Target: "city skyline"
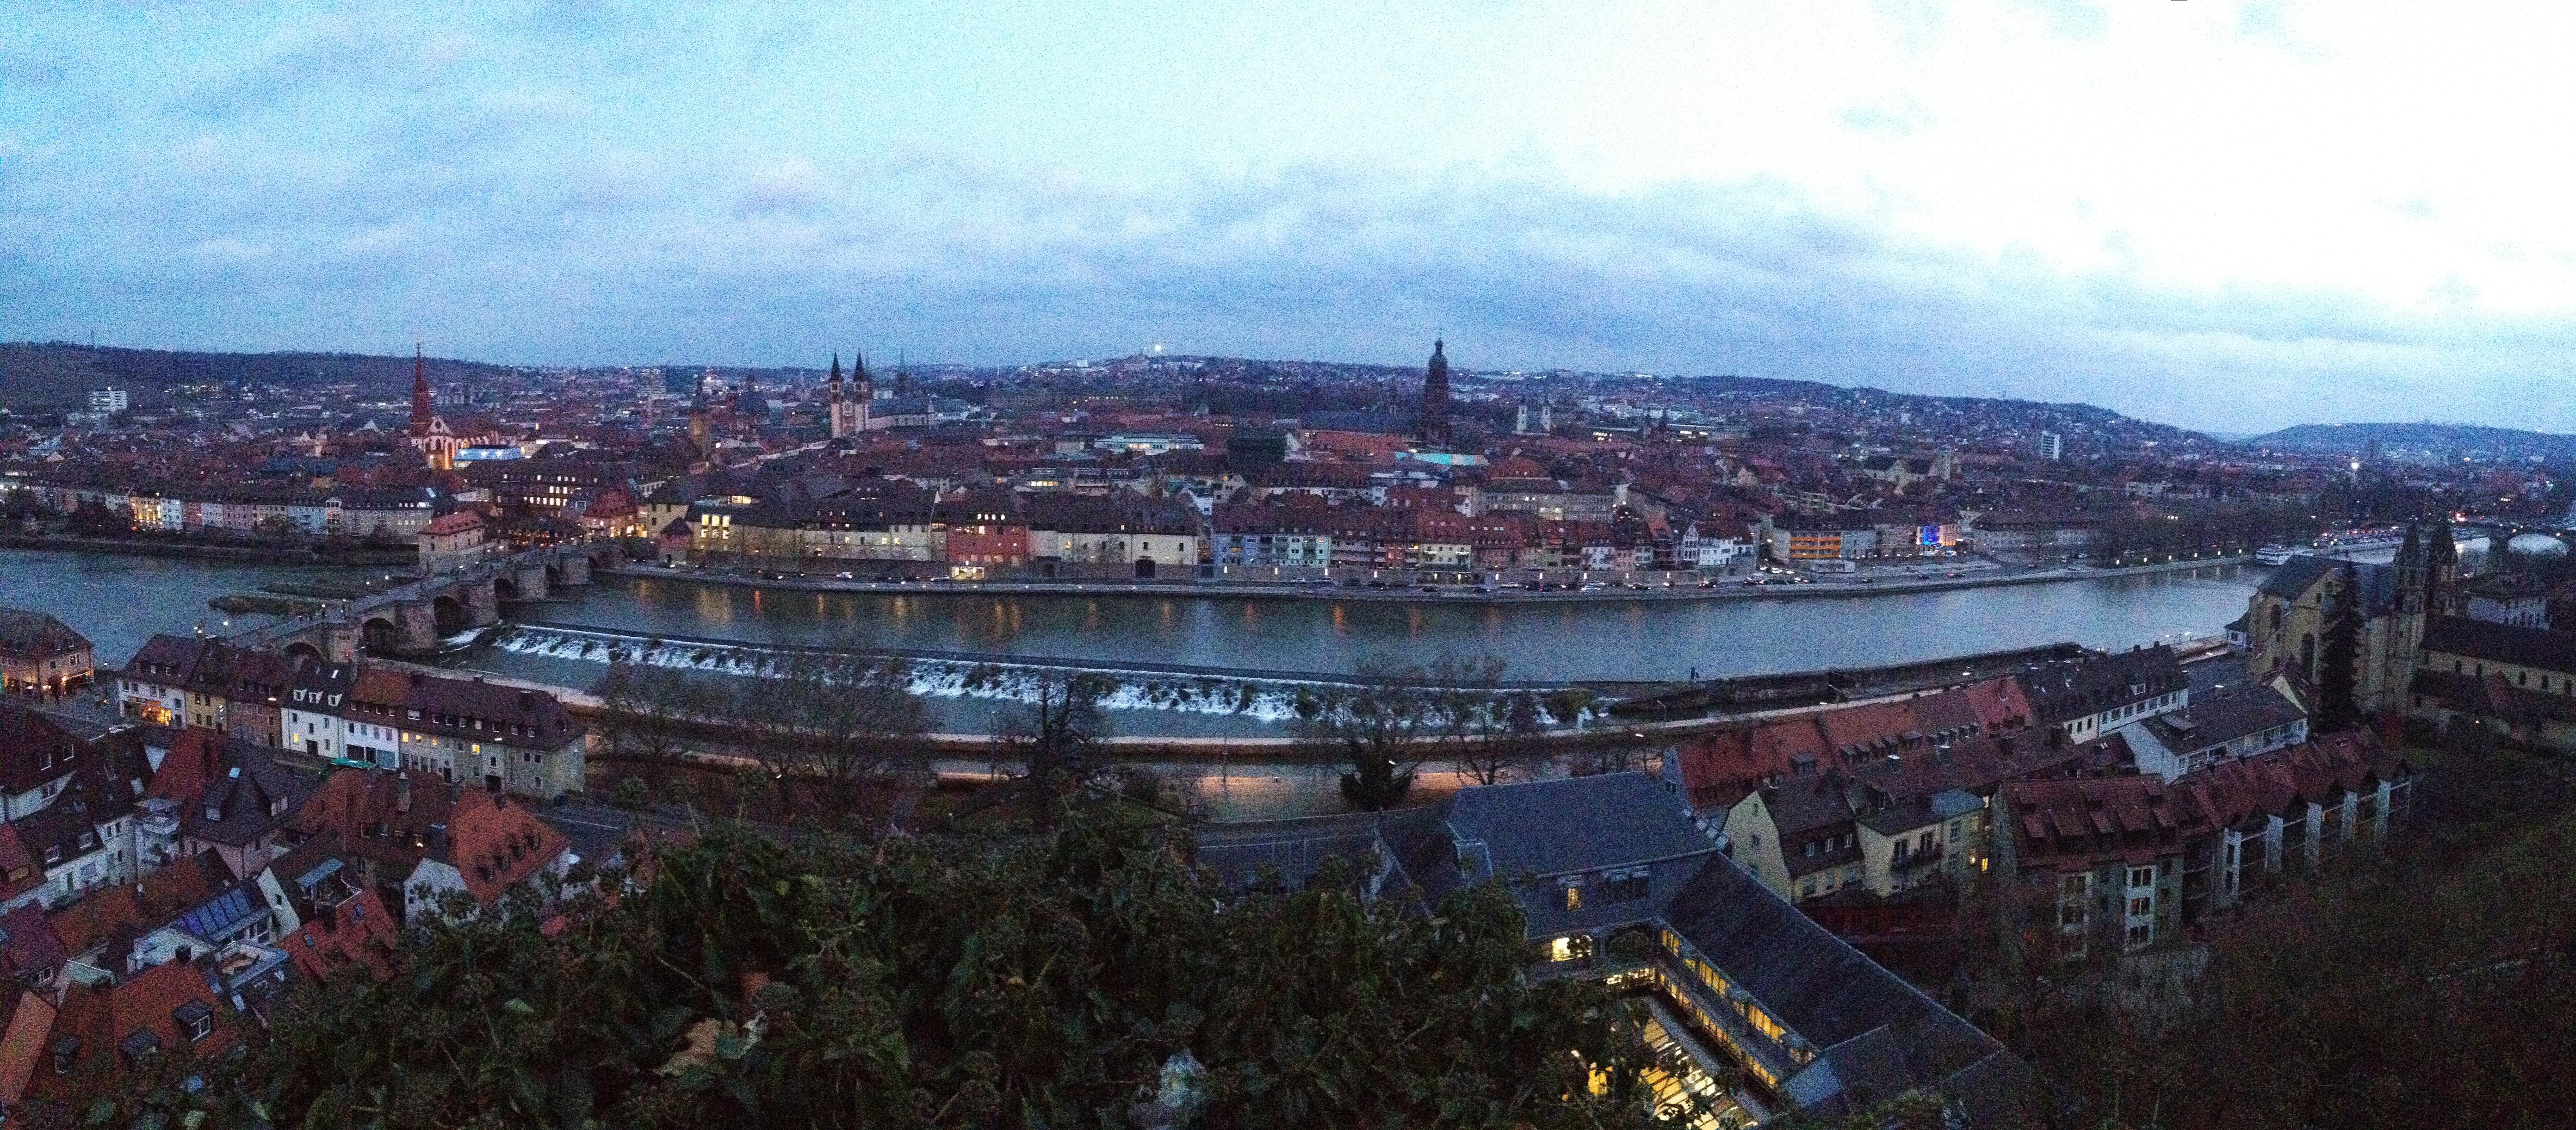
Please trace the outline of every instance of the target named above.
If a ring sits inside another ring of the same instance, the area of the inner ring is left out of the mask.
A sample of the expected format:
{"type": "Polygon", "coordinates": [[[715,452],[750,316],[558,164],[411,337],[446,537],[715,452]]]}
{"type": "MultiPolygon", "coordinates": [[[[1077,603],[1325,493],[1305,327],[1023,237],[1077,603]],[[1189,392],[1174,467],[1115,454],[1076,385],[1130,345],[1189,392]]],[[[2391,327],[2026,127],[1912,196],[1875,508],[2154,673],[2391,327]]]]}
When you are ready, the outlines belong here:
{"type": "Polygon", "coordinates": [[[2129,9],[2071,4],[1764,9],[1322,11],[1290,24],[1136,11],[646,15],[589,9],[540,17],[283,14],[260,20],[68,7],[0,32],[0,153],[10,196],[0,338],[89,340],[156,348],[397,352],[417,333],[501,364],[807,364],[858,334],[927,361],[981,364],[1138,351],[1419,364],[1422,341],[1446,335],[1468,368],[1727,373],[1933,393],[2095,403],[2140,418],[2238,434],[2297,423],[2426,418],[2570,431],[2566,317],[2576,236],[2543,193],[2553,158],[2528,145],[2553,13],[2530,7],[2420,17],[2392,9],[2204,3],[2129,9]]]}

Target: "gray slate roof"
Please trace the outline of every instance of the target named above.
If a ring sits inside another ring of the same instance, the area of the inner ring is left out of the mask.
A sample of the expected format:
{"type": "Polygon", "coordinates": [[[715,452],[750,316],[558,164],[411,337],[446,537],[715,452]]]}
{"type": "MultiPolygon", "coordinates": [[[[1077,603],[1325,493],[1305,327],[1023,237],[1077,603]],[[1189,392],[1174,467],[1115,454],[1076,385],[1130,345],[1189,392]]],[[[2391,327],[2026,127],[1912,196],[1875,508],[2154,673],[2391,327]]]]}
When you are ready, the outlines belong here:
{"type": "Polygon", "coordinates": [[[2504,624],[2461,617],[2434,617],[2427,620],[2422,642],[2422,650],[2561,672],[2576,673],[2576,633],[2504,624]]]}
{"type": "Polygon", "coordinates": [[[2261,593],[2293,602],[2327,576],[2349,565],[2363,597],[2365,614],[2375,616],[2386,614],[2396,606],[2398,594],[2398,570],[2393,564],[2353,562],[2304,554],[2295,556],[2272,572],[2258,588],[2261,593]]]}
{"type": "MultiPolygon", "coordinates": [[[[1844,1088],[1866,1089],[1882,1098],[1912,1086],[1936,1088],[1948,1095],[1971,1079],[1981,1091],[1997,1085],[1975,1069],[1994,1057],[2012,1058],[2001,1044],[1812,921],[1730,860],[1712,859],[1672,902],[1663,918],[1789,1029],[1818,1049],[1819,1063],[1830,1066],[1844,1088]]],[[[1966,1106],[1984,1105],[1996,1096],[1958,1094],[1966,1106]]]]}
{"type": "Polygon", "coordinates": [[[1714,851],[1713,841],[1694,823],[1683,800],[1653,776],[1634,772],[1475,787],[1461,790],[1448,804],[1446,824],[1461,841],[1482,841],[1495,875],[1506,878],[1597,870],[1714,851]]]}

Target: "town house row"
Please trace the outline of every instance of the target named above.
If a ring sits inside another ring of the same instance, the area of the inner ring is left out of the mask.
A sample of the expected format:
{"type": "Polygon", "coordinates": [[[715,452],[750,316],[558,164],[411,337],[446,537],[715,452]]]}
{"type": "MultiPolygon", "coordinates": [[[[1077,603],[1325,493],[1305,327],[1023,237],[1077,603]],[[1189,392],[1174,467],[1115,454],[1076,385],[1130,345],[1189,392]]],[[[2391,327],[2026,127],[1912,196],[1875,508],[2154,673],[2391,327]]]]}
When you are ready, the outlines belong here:
{"type": "Polygon", "coordinates": [[[121,709],[130,716],[160,725],[204,729],[325,761],[436,775],[442,782],[467,784],[547,802],[584,787],[587,735],[551,693],[371,664],[332,663],[240,647],[214,640],[162,635],[147,642],[117,679],[121,709]]]}

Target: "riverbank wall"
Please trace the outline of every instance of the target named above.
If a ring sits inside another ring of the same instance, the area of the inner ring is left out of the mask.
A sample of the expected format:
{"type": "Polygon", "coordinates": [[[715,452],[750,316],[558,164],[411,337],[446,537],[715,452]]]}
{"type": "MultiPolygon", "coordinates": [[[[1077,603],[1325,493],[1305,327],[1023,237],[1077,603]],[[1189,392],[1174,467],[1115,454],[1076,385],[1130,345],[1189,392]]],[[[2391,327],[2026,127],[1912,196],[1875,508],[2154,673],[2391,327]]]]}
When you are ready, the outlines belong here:
{"type": "Polygon", "coordinates": [[[1466,586],[1371,588],[1321,584],[1303,585],[1193,579],[1077,580],[885,581],[788,575],[766,576],[631,563],[604,572],[618,576],[756,589],[864,594],[1140,597],[1212,597],[1294,601],[1470,604],[1592,602],[1771,600],[1916,594],[2013,585],[2061,583],[2155,575],[2248,564],[2252,559],[2242,555],[2100,569],[1989,570],[1956,578],[1749,584],[1727,578],[1706,589],[1693,584],[1586,590],[1535,591],[1509,586],[1482,593],[1466,586]]]}
{"type": "Polygon", "coordinates": [[[355,567],[380,568],[391,566],[411,567],[417,564],[417,552],[411,549],[389,550],[350,549],[325,555],[309,547],[238,545],[138,539],[73,537],[41,534],[0,533],[0,548],[205,560],[257,565],[355,567]]]}

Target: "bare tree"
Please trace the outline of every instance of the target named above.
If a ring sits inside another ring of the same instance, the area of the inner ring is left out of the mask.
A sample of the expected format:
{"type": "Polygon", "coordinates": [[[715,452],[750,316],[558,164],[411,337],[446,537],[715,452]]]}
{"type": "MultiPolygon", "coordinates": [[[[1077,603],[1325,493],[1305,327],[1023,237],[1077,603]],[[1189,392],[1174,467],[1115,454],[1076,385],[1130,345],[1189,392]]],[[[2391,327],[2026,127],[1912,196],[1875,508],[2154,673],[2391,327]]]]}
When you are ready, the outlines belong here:
{"type": "Polygon", "coordinates": [[[915,775],[927,769],[927,757],[921,738],[928,726],[928,711],[912,690],[910,667],[901,660],[837,647],[789,649],[767,663],[763,675],[737,684],[731,714],[750,739],[755,757],[776,776],[795,774],[842,785],[870,778],[915,775]]]}
{"type": "Polygon", "coordinates": [[[1525,696],[1506,695],[1500,685],[1506,662],[1489,654],[1471,661],[1442,655],[1426,673],[1430,710],[1440,740],[1449,746],[1455,770],[1482,785],[1496,784],[1516,771],[1526,773],[1536,748],[1536,703],[1525,696]],[[1515,704],[1528,707],[1523,715],[1515,719],[1515,704]]]}
{"type": "Polygon", "coordinates": [[[602,700],[601,728],[613,754],[653,761],[676,761],[692,744],[692,729],[712,713],[722,713],[727,706],[709,683],[678,671],[631,662],[615,658],[597,691],[602,700]]]}
{"type": "Polygon", "coordinates": [[[1110,680],[1095,674],[1040,673],[1035,700],[1005,717],[999,736],[1001,748],[1016,754],[1026,767],[1021,783],[1035,824],[1042,830],[1054,827],[1062,793],[1080,786],[1102,770],[1096,740],[1105,734],[1106,724],[1097,704],[1112,688],[1110,680]]]}

